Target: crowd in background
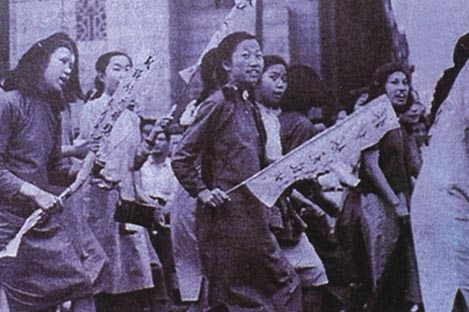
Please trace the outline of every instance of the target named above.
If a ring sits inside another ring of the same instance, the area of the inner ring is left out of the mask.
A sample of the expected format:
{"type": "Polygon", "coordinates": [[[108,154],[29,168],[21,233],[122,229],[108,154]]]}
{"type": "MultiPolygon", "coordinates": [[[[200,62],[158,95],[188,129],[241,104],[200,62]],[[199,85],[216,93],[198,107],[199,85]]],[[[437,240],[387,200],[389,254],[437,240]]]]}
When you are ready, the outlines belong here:
{"type": "Polygon", "coordinates": [[[335,111],[333,94],[314,70],[306,65],[290,65],[278,55],[264,55],[255,37],[247,33],[237,32],[225,37],[218,46],[205,54],[200,69],[203,88],[188,106],[180,121],[185,132],[175,135],[168,133],[170,118],[145,119],[138,115],[133,101],[121,112],[106,135],[96,136],[96,126],[109,108],[120,81],[133,72],[131,56],[121,51],[105,52],[96,61],[95,87],[84,94],[79,81],[79,52],[73,40],[63,33],[57,33],[34,44],[23,56],[15,69],[2,79],[0,97],[0,247],[4,248],[34,209],[41,208],[46,216],[23,238],[17,257],[0,259],[2,294],[0,301],[3,311],[315,311],[452,311],[465,311],[465,289],[462,284],[447,291],[451,307],[433,307],[430,293],[442,280],[425,279],[433,273],[431,268],[418,266],[431,260],[422,246],[430,242],[413,234],[414,189],[419,189],[419,172],[425,169],[425,154],[429,146],[428,128],[437,123],[447,97],[468,57],[467,36],[460,39],[455,52],[455,67],[447,71],[438,86],[430,115],[412,87],[412,68],[400,63],[384,64],[375,71],[368,86],[350,92],[350,103],[341,103],[343,110],[335,111]],[[342,122],[371,102],[383,99],[391,104],[399,120],[399,127],[388,132],[374,145],[362,151],[360,163],[355,170],[361,182],[354,188],[328,181],[336,177],[298,181],[287,189],[272,207],[266,207],[245,188],[231,189],[328,128],[342,122]],[[63,200],[57,195],[72,183],[91,153],[95,155],[94,167],[84,185],[68,199],[63,200]],[[81,106],[79,118],[72,118],[71,105],[81,106]]]}

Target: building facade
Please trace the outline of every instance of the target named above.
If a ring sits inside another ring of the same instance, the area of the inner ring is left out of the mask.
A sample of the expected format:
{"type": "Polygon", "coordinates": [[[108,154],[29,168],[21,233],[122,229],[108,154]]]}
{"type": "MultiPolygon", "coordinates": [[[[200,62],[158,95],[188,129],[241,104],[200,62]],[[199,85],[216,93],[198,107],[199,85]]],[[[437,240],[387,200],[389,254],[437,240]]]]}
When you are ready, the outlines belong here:
{"type": "MultiPolygon", "coordinates": [[[[160,116],[166,113],[185,85],[177,72],[195,63],[203,50],[234,4],[235,0],[135,0],[131,1],[109,0],[10,0],[1,2],[0,15],[0,71],[4,73],[9,68],[13,68],[21,56],[32,43],[57,31],[64,31],[77,41],[80,53],[80,72],[82,84],[85,91],[91,87],[95,75],[94,63],[98,56],[109,50],[122,50],[134,57],[149,49],[156,51],[158,58],[158,73],[146,81],[149,91],[144,97],[145,115],[160,116]]],[[[279,54],[292,64],[307,64],[316,70],[326,81],[338,98],[337,105],[340,106],[348,91],[361,86],[367,82],[374,68],[395,58],[405,58],[396,36],[397,28],[394,24],[389,0],[258,0],[253,2],[256,7],[255,33],[262,45],[265,54],[279,54]]]]}

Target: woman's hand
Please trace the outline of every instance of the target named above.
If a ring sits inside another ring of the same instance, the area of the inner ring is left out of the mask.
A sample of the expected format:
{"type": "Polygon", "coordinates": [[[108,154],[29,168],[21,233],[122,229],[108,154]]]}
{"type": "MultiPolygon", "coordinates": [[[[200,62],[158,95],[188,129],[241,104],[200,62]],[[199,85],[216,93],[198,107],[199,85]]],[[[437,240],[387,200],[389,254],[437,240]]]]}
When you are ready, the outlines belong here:
{"type": "Polygon", "coordinates": [[[63,203],[60,197],[56,196],[41,189],[32,184],[25,182],[21,187],[20,192],[22,195],[34,201],[37,206],[44,211],[50,213],[58,212],[62,211],[63,207],[63,203]]]}
{"type": "Polygon", "coordinates": [[[99,149],[99,141],[94,139],[90,139],[92,140],[82,142],[81,144],[77,144],[76,147],[77,154],[81,156],[81,158],[84,158],[89,151],[96,153],[99,149]]]}
{"type": "Polygon", "coordinates": [[[410,217],[409,210],[407,205],[407,201],[404,194],[402,193],[400,193],[396,196],[398,200],[394,203],[392,203],[395,208],[396,213],[399,218],[405,220],[406,220],[410,217]]]}
{"type": "Polygon", "coordinates": [[[62,148],[62,152],[64,157],[74,157],[82,159],[82,158],[86,157],[87,153],[91,151],[96,153],[98,151],[99,147],[99,141],[97,140],[91,140],[87,141],[83,140],[77,140],[74,145],[68,146],[63,146],[62,148]]]}
{"type": "Polygon", "coordinates": [[[39,207],[43,210],[48,213],[52,213],[61,212],[63,209],[63,203],[61,199],[59,197],[44,191],[41,191],[35,198],[34,200],[39,207]]]}
{"type": "Polygon", "coordinates": [[[223,191],[217,188],[210,190],[206,189],[200,192],[199,191],[198,197],[197,195],[199,201],[200,201],[206,206],[214,207],[218,207],[231,200],[229,196],[223,191]]]}

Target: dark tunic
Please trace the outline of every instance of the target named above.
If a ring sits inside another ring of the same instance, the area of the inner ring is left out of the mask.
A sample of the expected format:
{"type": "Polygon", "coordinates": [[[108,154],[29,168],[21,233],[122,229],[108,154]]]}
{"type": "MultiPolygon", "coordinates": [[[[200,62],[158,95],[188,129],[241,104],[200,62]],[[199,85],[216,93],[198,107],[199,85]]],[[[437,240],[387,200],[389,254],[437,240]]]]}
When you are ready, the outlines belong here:
{"type": "Polygon", "coordinates": [[[283,150],[283,154],[286,154],[295,148],[299,146],[305,142],[310,139],[318,133],[315,129],[313,125],[303,113],[297,112],[282,112],[279,116],[281,127],[281,141],[283,150]]]}
{"type": "MultiPolygon", "coordinates": [[[[396,311],[405,301],[419,303],[420,297],[414,250],[410,230],[410,225],[401,221],[398,216],[395,207],[391,206],[366,174],[361,167],[360,177],[361,182],[357,190],[348,195],[345,201],[343,210],[339,218],[337,231],[341,241],[353,262],[351,267],[355,278],[369,286],[368,301],[368,307],[370,311],[396,311]]],[[[403,193],[408,201],[411,190],[409,168],[405,155],[405,147],[401,129],[395,129],[388,132],[373,148],[379,152],[378,164],[395,194],[403,193]]]]}
{"type": "MultiPolygon", "coordinates": [[[[44,100],[22,96],[17,90],[0,94],[0,122],[2,129],[0,136],[0,248],[4,248],[14,236],[29,215],[37,208],[31,200],[26,199],[18,193],[24,180],[46,190],[52,190],[50,183],[51,173],[65,174],[66,168],[59,167],[57,160],[60,147],[60,113],[52,110],[51,105],[44,100]]],[[[56,305],[61,302],[91,294],[92,290],[91,284],[69,238],[60,225],[58,215],[51,215],[25,235],[20,246],[16,259],[1,259],[2,281],[12,311],[35,311],[56,305]]]]}
{"type": "MultiPolygon", "coordinates": [[[[408,165],[406,159],[406,150],[401,129],[396,129],[388,132],[374,148],[379,150],[379,156],[378,163],[385,176],[387,181],[395,193],[404,193],[408,199],[410,195],[410,178],[408,165]]],[[[361,166],[360,179],[361,179],[360,188],[366,193],[378,193],[378,191],[374,184],[370,181],[369,177],[363,172],[364,168],[361,166]]]]}
{"type": "MultiPolygon", "coordinates": [[[[244,187],[230,194],[231,201],[215,209],[198,205],[196,215],[196,224],[202,262],[204,269],[209,281],[209,301],[212,306],[224,306],[230,311],[301,311],[299,288],[299,280],[294,271],[283,256],[278,244],[269,229],[265,208],[244,187]]],[[[201,191],[207,188],[219,188],[226,191],[262,169],[264,154],[263,130],[259,113],[250,101],[242,99],[239,92],[227,86],[223,91],[216,92],[203,103],[193,125],[187,130],[174,155],[172,163],[173,169],[182,186],[194,197],[201,191]],[[197,170],[197,157],[202,155],[202,171],[197,170]]]]}

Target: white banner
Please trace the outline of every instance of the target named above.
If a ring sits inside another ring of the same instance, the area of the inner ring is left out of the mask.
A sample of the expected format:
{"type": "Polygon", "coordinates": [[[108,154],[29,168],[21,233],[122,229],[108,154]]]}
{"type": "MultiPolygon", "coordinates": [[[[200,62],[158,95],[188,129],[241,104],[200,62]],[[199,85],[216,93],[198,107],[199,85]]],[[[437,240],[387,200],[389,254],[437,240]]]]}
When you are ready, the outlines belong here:
{"type": "Polygon", "coordinates": [[[255,175],[243,182],[248,188],[259,200],[269,207],[273,206],[281,194],[294,182],[305,179],[315,179],[324,174],[332,173],[336,175],[341,183],[352,187],[358,185],[357,168],[360,159],[361,151],[376,144],[390,130],[399,128],[399,122],[392,106],[387,96],[383,95],[368,104],[339,123],[319,134],[255,175]]]}

